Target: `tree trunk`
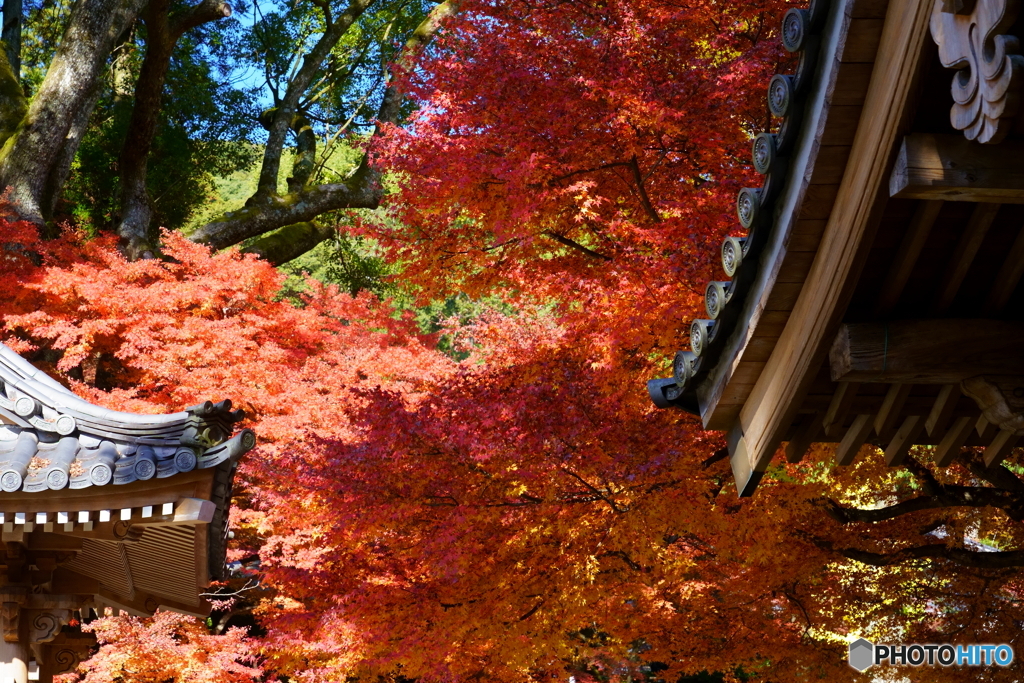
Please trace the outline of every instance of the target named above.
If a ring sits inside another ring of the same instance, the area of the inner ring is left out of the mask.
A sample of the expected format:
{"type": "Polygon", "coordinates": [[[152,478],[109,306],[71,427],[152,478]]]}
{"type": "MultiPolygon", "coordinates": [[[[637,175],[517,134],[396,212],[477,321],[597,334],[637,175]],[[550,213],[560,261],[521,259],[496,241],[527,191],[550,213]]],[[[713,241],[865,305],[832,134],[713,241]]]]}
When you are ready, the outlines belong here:
{"type": "MultiPolygon", "coordinates": [[[[82,102],[75,114],[68,132],[48,174],[40,205],[45,219],[50,220],[55,214],[78,149],[83,139],[94,109],[103,90],[102,79],[96,78],[88,95],[82,102]]],[[[112,22],[110,37],[115,37],[111,52],[114,52],[127,41],[129,28],[135,19],[124,6],[112,22]]]]}
{"type": "Polygon", "coordinates": [[[146,27],[146,52],[134,93],[134,103],[131,118],[119,160],[119,173],[121,185],[121,220],[118,229],[127,256],[131,259],[139,258],[150,248],[148,236],[152,214],[147,188],[148,159],[158,122],[163,89],[173,49],[167,15],[171,0],[151,0],[142,17],[146,27]]]}
{"type": "Polygon", "coordinates": [[[74,119],[86,103],[96,80],[118,34],[117,23],[131,21],[145,0],[78,0],[73,7],[70,21],[38,93],[34,96],[23,124],[7,141],[0,153],[0,186],[11,187],[9,198],[14,208],[22,218],[41,224],[44,220],[42,207],[47,180],[63,146],[74,119]]]}
{"type": "Polygon", "coordinates": [[[4,53],[0,53],[0,146],[16,132],[28,109],[28,103],[20,84],[10,68],[4,53]]]}
{"type": "Polygon", "coordinates": [[[22,28],[23,22],[23,0],[3,0],[3,16],[2,31],[0,37],[4,42],[6,57],[15,81],[20,82],[21,59],[20,61],[22,28]]]}
{"type": "Polygon", "coordinates": [[[98,79],[93,85],[88,97],[84,100],[73,118],[70,128],[48,174],[40,206],[46,219],[50,219],[55,213],[75,157],[102,89],[98,79]]]}
{"type": "Polygon", "coordinates": [[[147,49],[134,93],[134,107],[119,162],[122,214],[118,232],[123,241],[126,254],[131,260],[145,255],[152,250],[151,228],[152,210],[147,188],[148,158],[157,129],[164,86],[175,44],[184,32],[199,25],[232,15],[230,6],[218,0],[205,0],[194,6],[173,21],[169,17],[170,0],[151,0],[143,14],[147,32],[147,49]]]}

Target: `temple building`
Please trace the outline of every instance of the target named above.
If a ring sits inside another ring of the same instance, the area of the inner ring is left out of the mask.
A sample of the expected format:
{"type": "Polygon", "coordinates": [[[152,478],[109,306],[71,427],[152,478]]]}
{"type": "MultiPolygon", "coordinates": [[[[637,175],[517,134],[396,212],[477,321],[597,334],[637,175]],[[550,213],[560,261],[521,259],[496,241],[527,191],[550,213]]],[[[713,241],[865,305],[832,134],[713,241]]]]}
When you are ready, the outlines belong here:
{"type": "Polygon", "coordinates": [[[91,636],[68,626],[78,615],[107,608],[145,616],[161,608],[205,617],[210,611],[204,596],[210,581],[224,576],[228,513],[233,478],[239,458],[255,445],[255,434],[246,428],[232,436],[234,425],[245,416],[228,402],[199,404],[174,414],[142,415],[112,411],[86,402],[0,343],[0,517],[4,580],[0,605],[3,639],[0,643],[0,682],[25,683],[32,662],[41,682],[74,669],[95,642],[91,636]]]}
{"type": "Polygon", "coordinates": [[[764,183],[738,193],[736,230],[721,247],[722,279],[706,285],[706,317],[691,321],[688,349],[675,354],[672,377],[647,384],[653,403],[696,413],[706,429],[727,432],[732,469],[740,495],[752,495],[774,456],[798,462],[813,443],[835,443],[836,461],[845,466],[858,457],[883,457],[888,465],[899,466],[912,445],[934,445],[935,464],[947,467],[965,446],[983,447],[987,466],[1020,456],[1014,449],[1024,432],[1024,184],[1023,57],[1019,54],[1024,29],[1015,0],[813,0],[808,9],[789,9],[781,24],[784,46],[797,57],[794,73],[775,75],[767,86],[767,104],[777,123],[753,140],[753,163],[764,183]]]}

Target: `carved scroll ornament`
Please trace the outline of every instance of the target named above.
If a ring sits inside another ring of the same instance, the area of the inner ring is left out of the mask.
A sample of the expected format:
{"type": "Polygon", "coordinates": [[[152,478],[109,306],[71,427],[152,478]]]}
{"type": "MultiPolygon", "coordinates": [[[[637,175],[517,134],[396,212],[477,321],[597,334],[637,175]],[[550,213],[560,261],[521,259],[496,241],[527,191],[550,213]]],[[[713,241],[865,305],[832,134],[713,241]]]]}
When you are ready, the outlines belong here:
{"type": "Polygon", "coordinates": [[[1019,53],[1019,38],[1005,33],[1016,19],[1020,0],[935,0],[930,23],[931,34],[938,46],[941,63],[948,68],[957,69],[951,88],[954,104],[951,110],[951,122],[954,128],[962,130],[967,138],[982,143],[1000,142],[1010,130],[1019,107],[1021,72],[1024,67],[1024,58],[1019,53]]]}

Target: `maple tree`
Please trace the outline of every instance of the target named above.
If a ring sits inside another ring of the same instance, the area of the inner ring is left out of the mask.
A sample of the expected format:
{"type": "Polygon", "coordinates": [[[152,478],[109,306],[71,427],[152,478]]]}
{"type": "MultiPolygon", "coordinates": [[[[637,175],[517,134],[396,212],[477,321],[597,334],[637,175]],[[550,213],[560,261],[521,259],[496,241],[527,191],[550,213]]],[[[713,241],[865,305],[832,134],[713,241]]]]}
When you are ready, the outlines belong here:
{"type": "MultiPolygon", "coordinates": [[[[846,672],[841,633],[854,632],[928,642],[958,629],[992,641],[1016,637],[1018,573],[991,567],[966,572],[951,562],[877,567],[848,561],[846,549],[891,554],[938,520],[951,530],[1014,542],[1019,529],[993,508],[923,510],[882,523],[859,523],[854,534],[828,516],[857,503],[914,495],[913,478],[866,457],[849,470],[837,470],[823,451],[798,466],[777,467],[757,498],[737,501],[719,443],[676,414],[653,410],[615,366],[593,364],[590,332],[566,327],[546,306],[522,307],[514,314],[493,311],[449,330],[472,354],[460,364],[438,352],[408,319],[366,293],[356,297],[314,284],[300,308],[273,296],[284,278],[266,263],[233,251],[213,254],[170,233],[165,238],[170,261],[125,262],[111,242],[68,234],[58,241],[36,242],[28,226],[4,224],[5,234],[42,256],[40,266],[22,252],[8,253],[4,280],[6,341],[65,379],[79,394],[112,407],[153,412],[228,392],[251,414],[261,438],[259,449],[244,460],[235,516],[240,583],[258,577],[262,587],[244,600],[267,634],[253,644],[218,636],[184,643],[168,657],[231,659],[258,653],[263,670],[307,681],[396,674],[428,681],[485,677],[515,681],[570,673],[580,680],[735,669],[773,681],[846,672]],[[46,366],[47,349],[64,350],[55,366],[46,366]]],[[[151,625],[113,620],[92,670],[97,677],[133,658],[159,672],[158,643],[185,626],[164,620],[151,625]]],[[[969,483],[967,468],[936,476],[969,483]]]]}
{"type": "Polygon", "coordinates": [[[69,683],[76,681],[83,683],[137,683],[174,681],[178,683],[255,683],[261,679],[261,669],[246,664],[255,658],[251,643],[241,628],[228,629],[222,636],[211,635],[203,624],[194,619],[171,612],[158,612],[151,618],[105,616],[83,626],[83,631],[95,634],[99,647],[97,653],[83,664],[78,672],[58,677],[69,683]]]}
{"type": "MultiPolygon", "coordinates": [[[[395,79],[419,107],[408,127],[383,127],[371,146],[374,161],[397,178],[387,215],[352,215],[353,233],[375,237],[403,267],[400,277],[425,300],[457,292],[501,296],[506,304],[424,335],[407,309],[311,281],[298,305],[278,296],[284,277],[264,260],[232,250],[216,252],[165,232],[163,260],[125,261],[110,236],[90,239],[73,231],[44,242],[24,223],[2,222],[5,268],[1,275],[3,339],[96,403],[143,413],[174,409],[213,396],[229,396],[248,413],[261,444],[243,460],[234,514],[236,583],[260,582],[240,600],[266,633],[257,638],[209,636],[166,615],[150,623],[112,620],[95,627],[107,642],[82,675],[103,676],[132,657],[159,673],[158,644],[174,633],[192,633],[171,650],[182,662],[216,656],[272,675],[308,682],[398,676],[423,680],[666,680],[703,671],[775,681],[847,678],[846,634],[900,642],[1016,642],[1021,612],[1017,554],[1020,541],[1020,481],[1010,468],[983,473],[966,452],[957,468],[932,473],[919,450],[897,471],[868,456],[841,470],[821,448],[797,465],[775,465],[752,500],[736,499],[721,438],[701,432],[693,417],[652,408],[642,386],[685,335],[722,236],[734,227],[732,197],[749,180],[746,134],[765,118],[761,92],[782,57],[773,32],[785,3],[626,2],[508,5],[466,1],[418,61],[404,64],[395,79]],[[982,539],[998,552],[957,555],[944,541],[982,539]],[[455,339],[460,362],[436,349],[440,333],[455,339]],[[999,492],[977,505],[963,503],[983,489],[999,492]]],[[[961,670],[909,670],[910,680],[963,680],[961,670]]],[[[994,668],[977,672],[977,681],[1014,675],[994,668]]]]}

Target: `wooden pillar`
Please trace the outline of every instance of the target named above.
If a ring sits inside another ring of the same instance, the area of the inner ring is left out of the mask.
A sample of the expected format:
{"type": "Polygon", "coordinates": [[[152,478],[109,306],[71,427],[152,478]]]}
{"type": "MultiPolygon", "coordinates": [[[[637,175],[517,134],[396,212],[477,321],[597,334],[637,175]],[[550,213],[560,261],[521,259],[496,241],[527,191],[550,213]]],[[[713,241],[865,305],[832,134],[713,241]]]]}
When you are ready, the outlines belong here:
{"type": "Polygon", "coordinates": [[[61,672],[59,667],[55,665],[53,647],[48,643],[37,645],[35,649],[37,655],[36,659],[38,667],[38,677],[39,683],[53,683],[53,678],[55,674],[61,672]]]}
{"type": "Polygon", "coordinates": [[[23,642],[9,642],[0,638],[0,683],[28,683],[28,663],[31,656],[27,644],[23,642]]]}

